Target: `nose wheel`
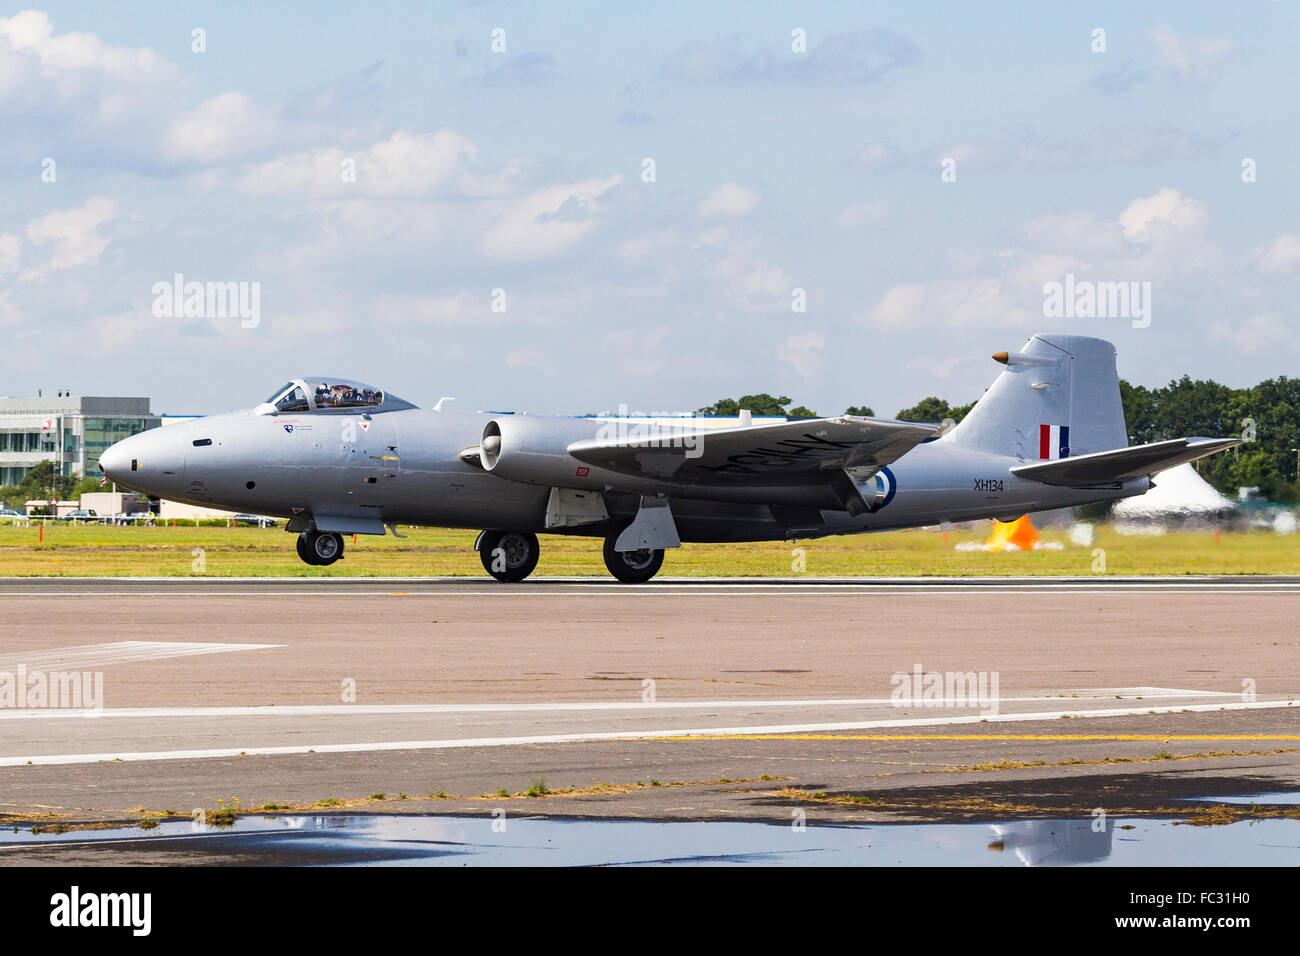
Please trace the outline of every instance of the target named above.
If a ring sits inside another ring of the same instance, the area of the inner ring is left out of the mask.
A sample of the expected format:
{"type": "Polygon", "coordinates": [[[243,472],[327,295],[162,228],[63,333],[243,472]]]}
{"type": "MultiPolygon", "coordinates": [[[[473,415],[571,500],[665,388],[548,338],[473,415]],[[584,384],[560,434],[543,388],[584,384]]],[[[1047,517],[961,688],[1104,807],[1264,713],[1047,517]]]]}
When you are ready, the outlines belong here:
{"type": "Polygon", "coordinates": [[[314,529],[300,533],[296,546],[299,557],[308,565],[323,566],[330,565],[343,557],[344,545],[342,536],[336,533],[321,532],[314,529]]]}
{"type": "Polygon", "coordinates": [[[479,539],[478,549],[484,569],[495,579],[505,582],[516,582],[524,580],[535,568],[540,555],[540,546],[535,534],[523,532],[503,532],[485,531],[479,539]]]}

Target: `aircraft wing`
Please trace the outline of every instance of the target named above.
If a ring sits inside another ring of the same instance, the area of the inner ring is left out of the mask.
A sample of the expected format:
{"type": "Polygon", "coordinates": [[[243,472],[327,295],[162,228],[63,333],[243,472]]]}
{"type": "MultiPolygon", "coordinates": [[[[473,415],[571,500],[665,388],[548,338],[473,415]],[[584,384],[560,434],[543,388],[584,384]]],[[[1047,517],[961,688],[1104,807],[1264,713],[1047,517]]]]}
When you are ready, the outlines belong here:
{"type": "Polygon", "coordinates": [[[1210,455],[1242,443],[1242,439],[1180,438],[1150,444],[1012,467],[1012,474],[1050,485],[1072,487],[1090,487],[1117,484],[1125,480],[1157,472],[1210,455]]]}
{"type": "Polygon", "coordinates": [[[588,464],[634,476],[707,485],[728,484],[776,484],[833,481],[841,469],[852,468],[863,478],[900,457],[913,447],[938,433],[936,426],[860,417],[843,416],[835,418],[802,420],[727,429],[667,429],[660,427],[638,434],[645,426],[627,426],[628,435],[614,440],[594,439],[575,441],[566,449],[573,457],[588,464]]]}

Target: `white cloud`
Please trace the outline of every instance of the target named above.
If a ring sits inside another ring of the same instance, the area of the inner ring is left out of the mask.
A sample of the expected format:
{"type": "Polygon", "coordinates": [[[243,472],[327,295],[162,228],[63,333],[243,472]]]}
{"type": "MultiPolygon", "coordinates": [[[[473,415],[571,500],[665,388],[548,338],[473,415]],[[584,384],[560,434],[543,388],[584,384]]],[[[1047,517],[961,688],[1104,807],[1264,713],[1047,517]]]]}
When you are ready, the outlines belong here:
{"type": "Polygon", "coordinates": [[[544,366],[546,355],[537,349],[515,349],[507,353],[505,357],[506,366],[511,368],[531,366],[544,366]]]}
{"type": "Polygon", "coordinates": [[[409,295],[387,294],[375,298],[367,310],[372,321],[379,325],[454,325],[485,324],[507,320],[507,313],[492,312],[488,290],[476,295],[466,290],[446,295],[409,295]]]}
{"type": "Polygon", "coordinates": [[[720,38],[712,42],[695,42],[673,53],[662,65],[661,76],[685,83],[728,83],[741,84],[789,81],[831,85],[838,87],[872,83],[891,72],[919,62],[921,52],[909,39],[883,26],[833,35],[814,44],[808,53],[792,57],[763,48],[748,54],[735,38],[720,38]]]}
{"type": "Polygon", "coordinates": [[[29,347],[25,348],[16,347],[15,339],[31,338],[31,332],[33,325],[23,311],[13,304],[5,292],[0,289],[0,328],[8,331],[11,336],[4,350],[0,350],[0,368],[6,367],[16,373],[22,368],[29,366],[34,361],[41,361],[42,349],[29,347]]]}
{"type": "Polygon", "coordinates": [[[776,348],[776,358],[791,365],[804,381],[810,381],[821,366],[823,350],[827,341],[821,333],[814,331],[793,334],[776,348]]]}
{"type": "Polygon", "coordinates": [[[498,89],[516,87],[536,88],[549,85],[562,77],[554,58],[547,54],[538,52],[531,52],[492,58],[496,61],[493,66],[470,81],[470,85],[485,89],[498,89]]]}
{"type": "Polygon", "coordinates": [[[718,291],[729,306],[752,311],[767,311],[777,308],[789,308],[789,298],[793,283],[789,275],[782,269],[762,261],[758,258],[758,242],[752,240],[729,243],[725,256],[706,270],[706,275],[715,281],[718,291]]]}
{"type": "Polygon", "coordinates": [[[1230,343],[1240,352],[1248,354],[1289,346],[1294,349],[1300,341],[1295,331],[1286,327],[1276,312],[1262,312],[1236,323],[1226,320],[1216,322],[1211,328],[1211,336],[1214,340],[1230,343]]]}
{"type": "Polygon", "coordinates": [[[646,261],[659,245],[655,239],[649,236],[639,236],[622,241],[614,249],[615,255],[623,261],[630,264],[636,264],[646,261]]]}
{"type": "Polygon", "coordinates": [[[856,203],[846,206],[834,219],[835,224],[843,228],[849,228],[880,220],[886,212],[886,205],[881,202],[870,202],[868,203],[856,203]]]}
{"type": "Polygon", "coordinates": [[[1051,281],[1060,281],[1065,274],[1072,272],[1077,274],[1086,272],[1090,267],[1089,263],[1069,254],[1047,252],[1049,253],[1017,253],[1004,264],[1004,273],[1010,287],[1021,289],[1040,289],[1044,283],[1051,281]]]}
{"type": "Polygon", "coordinates": [[[905,160],[919,164],[938,165],[942,160],[950,158],[956,161],[959,175],[963,169],[1026,169],[1041,170],[1048,167],[1076,168],[1102,165],[1167,163],[1172,159],[1195,161],[1216,152],[1223,143],[1197,133],[1188,132],[1165,122],[1093,128],[1086,132],[1064,137],[1049,135],[1028,127],[999,129],[958,141],[905,160]]]}
{"type": "Polygon", "coordinates": [[[26,229],[27,238],[36,247],[52,242],[56,245],[50,259],[42,266],[25,272],[22,278],[31,279],[53,272],[70,269],[96,261],[111,241],[98,233],[98,228],[116,217],[118,207],[114,201],[100,197],[89,199],[82,207],[54,212],[28,222],[26,229]]]}
{"type": "Polygon", "coordinates": [[[1123,246],[1123,231],[1116,221],[1103,221],[1090,212],[1071,212],[1032,219],[1025,227],[1025,232],[1029,240],[1035,244],[1052,251],[1068,251],[1078,254],[1115,254],[1121,251],[1123,246]]]}
{"type": "Polygon", "coordinates": [[[0,235],[0,277],[17,271],[21,252],[22,238],[16,235],[6,233],[0,235]]]}
{"type": "Polygon", "coordinates": [[[1132,200],[1117,218],[1126,239],[1139,242],[1150,242],[1158,236],[1172,232],[1200,231],[1208,221],[1208,210],[1205,203],[1185,197],[1178,191],[1165,186],[1151,196],[1132,200]]]}
{"type": "MultiPolygon", "coordinates": [[[[328,307],[309,308],[287,312],[277,312],[259,327],[259,336],[273,340],[279,339],[287,344],[305,339],[318,340],[335,335],[345,338],[357,327],[355,315],[344,314],[341,309],[328,307]]],[[[238,331],[238,323],[228,323],[218,327],[238,331]]]]}
{"type": "Polygon", "coordinates": [[[718,226],[706,229],[697,234],[690,248],[695,249],[719,246],[729,241],[731,237],[729,230],[725,227],[718,226]]]}
{"type": "Polygon", "coordinates": [[[241,93],[227,92],[205,101],[195,109],[174,119],[164,135],[162,146],[164,155],[171,160],[200,165],[209,165],[266,151],[270,145],[282,139],[281,124],[273,114],[241,93]]]}
{"type": "Polygon", "coordinates": [[[759,266],[743,276],[740,286],[743,293],[749,297],[761,297],[765,296],[778,297],[788,294],[791,288],[791,278],[780,268],[768,266],[759,266]]]}
{"type": "Polygon", "coordinates": [[[758,194],[728,180],[703,199],[697,206],[697,214],[703,217],[712,217],[719,216],[733,218],[739,218],[754,212],[762,202],[758,194]]]}
{"type": "Polygon", "coordinates": [[[531,260],[551,257],[565,252],[593,230],[598,223],[599,197],[623,180],[620,174],[608,178],[543,188],[521,197],[488,203],[489,210],[495,212],[495,218],[479,243],[479,250],[490,258],[508,260],[531,260]]]}
{"type": "MultiPolygon", "coordinates": [[[[1208,236],[1209,213],[1206,204],[1166,187],[1149,196],[1132,199],[1113,221],[1099,220],[1090,213],[1074,212],[1037,218],[1024,225],[1027,247],[956,250],[949,257],[956,267],[973,275],[927,282],[900,283],[891,287],[865,316],[870,324],[897,327],[906,325],[960,327],[1044,327],[1043,283],[1063,280],[1067,272],[1092,281],[1152,281],[1178,279],[1213,269],[1223,257],[1208,236]]],[[[1181,281],[1162,286],[1158,296],[1184,285],[1181,281]]]]}
{"type": "Polygon", "coordinates": [[[935,377],[941,380],[948,380],[956,368],[971,361],[971,355],[959,355],[958,356],[936,357],[920,357],[910,360],[903,365],[904,370],[918,369],[932,373],[935,377]]]}
{"type": "Polygon", "coordinates": [[[0,102],[11,108],[69,108],[89,120],[111,123],[128,116],[146,104],[174,96],[179,78],[178,69],[152,50],[141,48],[120,48],[104,45],[95,34],[71,33],[55,36],[48,14],[30,9],[9,18],[0,18],[0,102]]]}
{"type": "Polygon", "coordinates": [[[870,169],[877,168],[896,158],[896,151],[888,145],[882,142],[874,142],[865,146],[846,161],[848,167],[858,169],[870,169]]]}
{"type": "Polygon", "coordinates": [[[47,13],[30,10],[0,20],[0,113],[3,117],[6,156],[17,158],[66,155],[70,150],[99,164],[128,162],[137,166],[157,164],[155,153],[160,133],[185,91],[184,81],[178,69],[151,49],[110,47],[88,32],[56,35],[47,13]]]}
{"type": "Polygon", "coordinates": [[[1281,273],[1290,271],[1300,264],[1300,234],[1285,234],[1278,237],[1259,258],[1259,268],[1263,271],[1269,273],[1281,273]]]}
{"type": "Polygon", "coordinates": [[[867,317],[870,324],[886,326],[920,325],[924,327],[1017,327],[1035,316],[1025,308],[1024,299],[1014,296],[1000,277],[976,277],[974,278],[941,280],[930,283],[905,283],[893,285],[869,312],[867,317]]]}
{"type": "Polygon", "coordinates": [[[1178,36],[1167,24],[1160,22],[1147,33],[1156,46],[1157,62],[1183,79],[1206,80],[1216,62],[1236,51],[1237,45],[1233,39],[1192,36],[1178,36]]]}
{"type": "Polygon", "coordinates": [[[496,190],[485,188],[483,178],[471,178],[466,165],[477,157],[477,147],[464,136],[452,130],[417,134],[399,130],[386,140],[359,151],[330,147],[286,155],[248,168],[238,176],[237,185],[241,191],[254,195],[355,197],[359,196],[422,197],[438,193],[453,185],[461,192],[491,192],[496,190]],[[355,181],[345,181],[345,172],[355,172],[355,181]]]}
{"type": "Polygon", "coordinates": [[[156,175],[162,166],[203,166],[284,149],[284,143],[309,131],[307,125],[292,126],[281,121],[278,110],[259,105],[243,93],[231,91],[212,97],[190,111],[185,108],[189,81],[177,66],[151,49],[110,46],[91,33],[56,33],[47,13],[29,10],[0,21],[0,115],[4,116],[6,149],[18,155],[58,156],[73,151],[101,166],[118,166],[156,175]]]}

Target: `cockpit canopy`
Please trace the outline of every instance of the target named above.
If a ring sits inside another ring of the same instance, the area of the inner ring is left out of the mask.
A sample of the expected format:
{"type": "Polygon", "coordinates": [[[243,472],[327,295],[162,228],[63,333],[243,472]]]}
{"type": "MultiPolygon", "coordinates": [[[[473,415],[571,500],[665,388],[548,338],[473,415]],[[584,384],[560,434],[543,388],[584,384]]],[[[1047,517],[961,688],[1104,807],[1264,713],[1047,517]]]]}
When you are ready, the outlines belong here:
{"type": "Polygon", "coordinates": [[[305,413],[341,410],[363,411],[373,413],[412,408],[416,406],[381,389],[353,380],[323,376],[309,376],[290,381],[273,393],[257,410],[262,414],[285,413],[305,413]]]}

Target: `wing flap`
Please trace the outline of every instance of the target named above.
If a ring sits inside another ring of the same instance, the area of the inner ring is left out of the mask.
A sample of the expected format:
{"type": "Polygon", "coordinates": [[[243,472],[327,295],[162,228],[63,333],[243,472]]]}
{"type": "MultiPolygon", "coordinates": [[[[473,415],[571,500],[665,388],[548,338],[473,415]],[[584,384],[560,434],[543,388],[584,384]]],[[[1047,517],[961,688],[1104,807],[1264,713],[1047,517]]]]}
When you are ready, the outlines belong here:
{"type": "Polygon", "coordinates": [[[568,445],[568,453],[584,463],[634,476],[697,484],[758,484],[797,481],[830,481],[836,469],[863,468],[871,472],[897,460],[910,449],[938,433],[935,426],[886,420],[844,416],[836,418],[803,420],[728,429],[655,429],[653,433],[608,441],[600,439],[581,440],[568,445]]]}
{"type": "Polygon", "coordinates": [[[1110,485],[1157,472],[1219,452],[1242,443],[1242,439],[1180,438],[1150,444],[1013,467],[1010,471],[1017,476],[1050,485],[1082,488],[1110,485]]]}

